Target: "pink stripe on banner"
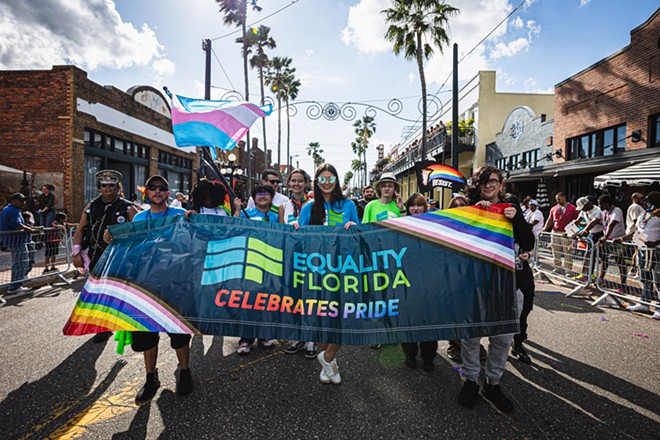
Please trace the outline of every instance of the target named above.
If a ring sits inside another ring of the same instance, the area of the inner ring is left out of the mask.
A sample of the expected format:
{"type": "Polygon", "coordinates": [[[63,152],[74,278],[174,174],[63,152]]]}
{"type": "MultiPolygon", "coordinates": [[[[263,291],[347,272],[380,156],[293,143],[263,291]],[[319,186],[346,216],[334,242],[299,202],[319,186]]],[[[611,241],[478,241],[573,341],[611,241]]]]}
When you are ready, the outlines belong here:
{"type": "Polygon", "coordinates": [[[176,317],[168,310],[149,296],[140,291],[125,284],[109,279],[99,280],[91,277],[87,280],[94,285],[100,285],[107,284],[111,285],[140,298],[151,305],[155,309],[156,309],[164,315],[176,326],[184,333],[188,334],[192,334],[191,330],[187,327],[176,317]]]}
{"type": "MultiPolygon", "coordinates": [[[[402,219],[394,219],[386,222],[395,224],[412,232],[415,232],[421,235],[429,236],[457,246],[477,255],[481,255],[485,257],[501,263],[507,267],[514,267],[513,263],[511,260],[501,256],[499,254],[484,250],[484,249],[474,245],[470,246],[466,243],[465,239],[473,239],[469,241],[474,241],[475,237],[468,235],[463,235],[464,239],[463,240],[451,238],[451,236],[440,232],[426,229],[416,228],[412,226],[410,222],[401,222],[402,219]]],[[[456,231],[452,231],[452,235],[456,235],[463,236],[456,233],[456,231]]],[[[484,241],[484,244],[490,245],[491,243],[484,241]]]]}

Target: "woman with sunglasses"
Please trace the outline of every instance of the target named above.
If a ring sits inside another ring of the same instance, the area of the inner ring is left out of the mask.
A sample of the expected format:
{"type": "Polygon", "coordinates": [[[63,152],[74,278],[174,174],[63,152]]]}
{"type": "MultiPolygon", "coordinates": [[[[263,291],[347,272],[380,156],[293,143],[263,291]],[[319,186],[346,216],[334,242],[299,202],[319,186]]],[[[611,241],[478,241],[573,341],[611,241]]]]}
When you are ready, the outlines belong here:
{"type": "MultiPolygon", "coordinates": [[[[317,168],[314,179],[314,200],[302,207],[298,222],[292,222],[293,227],[298,229],[299,225],[321,225],[334,226],[343,225],[347,231],[351,226],[359,223],[357,209],[354,203],[344,198],[338,182],[338,174],[334,166],[324,162],[317,168]]],[[[341,346],[340,344],[320,344],[323,350],[318,354],[317,359],[322,366],[322,370],[319,377],[322,383],[338,384],[342,382],[335,356],[341,346]]]]}
{"type": "MultiPolygon", "coordinates": [[[[312,200],[306,195],[305,188],[310,181],[307,175],[302,169],[297,169],[290,172],[287,181],[287,185],[291,192],[291,198],[279,207],[279,223],[288,224],[298,221],[302,207],[312,200]]],[[[308,359],[315,359],[318,353],[317,347],[314,342],[309,342],[293,340],[283,351],[288,354],[294,354],[303,349],[305,350],[305,357],[308,359]]]]}

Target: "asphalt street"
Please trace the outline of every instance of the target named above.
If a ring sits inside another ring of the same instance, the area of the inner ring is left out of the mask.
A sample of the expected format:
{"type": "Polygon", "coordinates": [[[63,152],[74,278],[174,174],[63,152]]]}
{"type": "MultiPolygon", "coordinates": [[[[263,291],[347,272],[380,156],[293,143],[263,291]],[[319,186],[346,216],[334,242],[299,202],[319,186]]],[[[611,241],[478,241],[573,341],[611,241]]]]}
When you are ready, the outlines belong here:
{"type": "Polygon", "coordinates": [[[196,387],[192,394],[181,398],[174,394],[176,359],[166,336],[161,337],[159,367],[162,386],[149,406],[135,407],[133,400],[144,379],[142,356],[127,349],[124,355],[115,354],[116,342],[93,344],[90,337],[64,337],[61,332],[84,281],[78,279],[71,288],[47,289],[12,299],[0,311],[1,358],[0,403],[0,438],[165,439],[617,439],[660,439],[660,323],[647,316],[607,307],[593,308],[585,297],[565,298],[566,289],[548,283],[537,283],[537,297],[530,319],[528,349],[534,361],[529,365],[510,358],[501,384],[516,404],[516,412],[505,416],[481,398],[473,410],[459,406],[456,399],[462,385],[461,368],[445,356],[446,341],[441,341],[433,372],[407,369],[400,346],[389,346],[376,350],[365,347],[343,346],[338,357],[343,383],[338,386],[319,384],[320,367],[315,360],[306,360],[301,352],[293,355],[283,354],[283,345],[270,349],[258,347],[247,357],[236,356],[237,337],[194,337],[190,362],[196,387]]]}

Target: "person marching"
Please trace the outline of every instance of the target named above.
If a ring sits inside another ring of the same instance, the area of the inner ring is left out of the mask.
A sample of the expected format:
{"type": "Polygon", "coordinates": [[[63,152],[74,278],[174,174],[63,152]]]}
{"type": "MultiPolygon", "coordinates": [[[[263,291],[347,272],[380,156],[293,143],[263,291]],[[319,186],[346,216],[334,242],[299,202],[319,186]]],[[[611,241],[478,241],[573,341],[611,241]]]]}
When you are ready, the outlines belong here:
{"type": "MultiPolygon", "coordinates": [[[[139,406],[145,405],[152,400],[160,386],[157,367],[159,333],[138,331],[132,333],[132,342],[131,346],[134,351],[143,353],[146,375],[146,382],[136,395],[135,404],[139,406]]],[[[146,180],[145,187],[145,194],[150,204],[150,208],[134,215],[133,221],[146,220],[179,215],[186,215],[187,211],[180,207],[168,206],[169,192],[169,185],[166,179],[159,175],[155,175],[146,180]]],[[[171,347],[175,350],[178,361],[178,373],[176,377],[176,395],[183,396],[189,394],[193,391],[193,381],[189,365],[191,334],[178,334],[168,333],[171,347]]],[[[112,239],[110,232],[106,230],[103,237],[106,243],[110,243],[112,239]]]]}
{"type": "MultiPolygon", "coordinates": [[[[284,204],[279,206],[279,223],[288,224],[298,221],[302,207],[306,205],[311,200],[306,196],[305,188],[309,183],[309,179],[306,173],[302,169],[297,169],[290,172],[287,181],[287,186],[292,190],[291,198],[284,204]]],[[[294,354],[304,348],[305,352],[306,359],[315,359],[318,353],[317,347],[314,342],[306,341],[291,341],[287,347],[283,351],[288,354],[294,354]]]]}
{"type": "MultiPolygon", "coordinates": [[[[83,272],[87,270],[93,271],[108,244],[102,238],[109,225],[120,224],[132,220],[138,211],[132,203],[121,196],[121,184],[122,174],[117,171],[108,169],[97,172],[95,176],[97,181],[97,185],[100,195],[89,203],[83,211],[73,239],[72,258],[73,265],[83,272]]],[[[104,342],[111,337],[112,332],[96,333],[93,339],[94,344],[104,342]]]]}
{"type": "MultiPolygon", "coordinates": [[[[334,226],[343,225],[347,231],[351,226],[359,223],[356,205],[343,197],[338,181],[339,177],[335,167],[328,163],[323,163],[317,168],[314,178],[314,200],[302,207],[301,213],[298,222],[291,223],[295,229],[307,225],[321,225],[334,226]]],[[[340,344],[320,344],[323,350],[318,354],[317,359],[322,367],[319,378],[322,383],[331,383],[337,385],[341,383],[341,377],[336,359],[336,355],[341,346],[340,344]]]]}
{"type": "MultiPolygon", "coordinates": [[[[489,344],[485,374],[486,378],[482,393],[485,398],[490,401],[502,412],[510,412],[514,410],[513,402],[504,394],[499,384],[513,339],[513,334],[489,336],[489,344]]],[[[502,172],[496,167],[489,165],[483,165],[474,172],[467,190],[469,202],[487,209],[492,204],[502,203],[504,186],[502,172]]],[[[461,355],[466,378],[457,401],[463,406],[473,408],[480,389],[478,382],[481,369],[479,354],[481,338],[461,339],[461,355]]],[[[510,206],[504,209],[503,216],[512,221],[514,238],[523,252],[529,252],[534,248],[535,240],[531,229],[523,217],[519,207],[510,206]]]]}

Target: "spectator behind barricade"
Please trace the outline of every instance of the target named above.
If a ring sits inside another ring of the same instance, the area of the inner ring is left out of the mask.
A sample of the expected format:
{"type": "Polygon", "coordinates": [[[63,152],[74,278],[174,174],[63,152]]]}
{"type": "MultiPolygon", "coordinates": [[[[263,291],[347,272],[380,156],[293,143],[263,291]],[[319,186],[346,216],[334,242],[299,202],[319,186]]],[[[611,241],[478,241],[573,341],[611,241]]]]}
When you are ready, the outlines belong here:
{"type": "Polygon", "coordinates": [[[55,266],[57,256],[59,252],[59,247],[61,243],[61,236],[63,232],[67,218],[66,214],[59,212],[54,215],[54,219],[49,226],[50,229],[46,235],[45,256],[44,269],[43,273],[55,272],[58,270],[55,266]]]}
{"type": "Polygon", "coordinates": [[[620,247],[609,246],[606,242],[621,237],[625,235],[625,230],[622,210],[614,205],[612,197],[608,195],[601,195],[598,199],[598,203],[603,215],[603,227],[604,225],[603,235],[599,241],[601,246],[600,251],[600,279],[604,280],[608,265],[608,254],[613,254],[618,267],[622,285],[626,285],[626,280],[627,274],[625,268],[625,262],[623,253],[620,247]]]}
{"type": "Polygon", "coordinates": [[[562,264],[562,256],[564,261],[564,267],[570,271],[572,267],[571,244],[571,240],[563,237],[567,225],[575,220],[579,214],[574,205],[567,201],[565,193],[559,191],[555,197],[557,204],[551,209],[543,230],[546,232],[551,232],[551,245],[554,267],[553,272],[559,271],[562,264]]]}
{"type": "MultiPolygon", "coordinates": [[[[272,197],[271,210],[277,216],[279,213],[279,207],[290,199],[279,192],[280,178],[279,174],[274,169],[267,169],[262,172],[262,180],[261,184],[269,186],[274,190],[274,196],[272,197]]],[[[255,208],[255,200],[251,196],[247,203],[247,209],[255,208]]]]}
{"type": "Polygon", "coordinates": [[[626,229],[625,233],[630,234],[635,232],[637,219],[646,212],[642,204],[644,200],[644,195],[638,192],[634,192],[631,197],[632,203],[629,207],[626,214],[626,229]]]}
{"type": "Polygon", "coordinates": [[[38,218],[38,223],[40,226],[49,227],[53,221],[55,213],[54,207],[55,205],[54,186],[50,184],[45,184],[40,188],[42,193],[38,197],[38,208],[37,212],[38,218]]]}
{"type": "Polygon", "coordinates": [[[372,185],[368,185],[363,188],[362,195],[362,199],[360,199],[357,206],[358,210],[358,220],[362,221],[365,208],[367,204],[376,199],[376,193],[374,188],[372,185]]]}
{"type": "MultiPolygon", "coordinates": [[[[589,239],[595,248],[603,234],[603,216],[602,212],[592,201],[591,197],[585,196],[579,198],[576,202],[576,208],[580,213],[578,217],[573,223],[578,229],[575,235],[577,239],[584,238],[589,239]]],[[[595,268],[595,252],[591,252],[589,259],[584,259],[581,271],[574,279],[580,281],[590,276],[595,279],[595,274],[589,272],[595,268]],[[589,263],[592,266],[588,267],[589,263]]]]}
{"type": "MultiPolygon", "coordinates": [[[[635,231],[615,240],[618,241],[623,241],[631,239],[639,249],[638,258],[640,277],[640,281],[642,285],[641,301],[649,303],[653,301],[654,289],[660,292],[659,281],[657,277],[658,252],[660,243],[660,192],[653,192],[649,193],[642,203],[646,212],[638,218],[635,231]]],[[[640,304],[630,305],[627,309],[631,311],[646,313],[650,313],[650,307],[646,304],[638,303],[640,304]]],[[[656,310],[653,316],[654,319],[660,320],[660,307],[656,307],[656,310]]]]}
{"type": "Polygon", "coordinates": [[[537,237],[543,231],[544,223],[544,218],[542,212],[538,208],[538,202],[532,199],[528,201],[528,207],[527,211],[524,215],[525,220],[530,224],[535,237],[537,237]]]}
{"type": "Polygon", "coordinates": [[[522,212],[524,217],[526,217],[529,210],[529,207],[530,201],[533,199],[529,196],[525,196],[523,199],[521,206],[522,212]]]}
{"type": "Polygon", "coordinates": [[[174,199],[171,203],[170,206],[176,207],[180,207],[186,209],[184,197],[184,194],[180,192],[177,192],[174,199]]]}
{"type": "Polygon", "coordinates": [[[0,213],[0,229],[2,245],[11,252],[11,260],[12,264],[11,273],[11,283],[7,290],[7,294],[11,295],[25,292],[30,290],[22,286],[22,281],[32,269],[32,264],[30,263],[29,250],[30,235],[40,228],[31,227],[26,222],[21,211],[25,206],[27,201],[27,197],[21,193],[15,193],[10,196],[8,203],[0,213]]]}

